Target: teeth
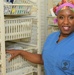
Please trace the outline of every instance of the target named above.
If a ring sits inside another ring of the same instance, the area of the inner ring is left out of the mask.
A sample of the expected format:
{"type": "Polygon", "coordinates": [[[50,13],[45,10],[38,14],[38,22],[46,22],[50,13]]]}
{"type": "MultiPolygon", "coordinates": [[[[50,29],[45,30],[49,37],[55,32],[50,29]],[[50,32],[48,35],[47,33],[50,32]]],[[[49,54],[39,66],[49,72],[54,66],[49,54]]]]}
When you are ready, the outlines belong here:
{"type": "Polygon", "coordinates": [[[69,27],[64,27],[63,26],[64,30],[69,30],[69,27]]]}

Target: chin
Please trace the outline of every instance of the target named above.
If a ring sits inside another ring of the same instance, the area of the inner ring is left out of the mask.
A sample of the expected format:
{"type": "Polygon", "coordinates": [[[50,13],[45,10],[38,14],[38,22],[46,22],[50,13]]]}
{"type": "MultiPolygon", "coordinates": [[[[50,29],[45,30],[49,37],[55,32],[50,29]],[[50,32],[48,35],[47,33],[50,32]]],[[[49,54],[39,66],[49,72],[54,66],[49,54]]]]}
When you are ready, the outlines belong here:
{"type": "Polygon", "coordinates": [[[62,32],[63,35],[69,35],[73,32],[71,32],[65,31],[67,32],[62,32]]]}

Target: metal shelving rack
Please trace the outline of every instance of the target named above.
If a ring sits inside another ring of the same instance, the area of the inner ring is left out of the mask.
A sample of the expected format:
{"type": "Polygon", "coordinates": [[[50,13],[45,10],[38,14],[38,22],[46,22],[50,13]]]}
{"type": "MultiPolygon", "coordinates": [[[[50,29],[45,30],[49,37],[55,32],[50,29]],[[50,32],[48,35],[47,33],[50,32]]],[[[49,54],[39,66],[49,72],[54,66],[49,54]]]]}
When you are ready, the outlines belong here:
{"type": "MultiPolygon", "coordinates": [[[[37,47],[38,49],[37,53],[39,53],[39,55],[42,51],[41,52],[42,48],[42,47],[47,35],[47,11],[44,10],[45,8],[47,10],[47,1],[43,0],[38,0],[37,5],[37,10],[38,8],[37,15],[35,16],[37,19],[37,41],[36,39],[37,43],[37,47]]],[[[0,18],[0,75],[11,75],[11,71],[10,73],[6,73],[7,69],[6,71],[6,59],[5,46],[5,41],[6,41],[10,39],[5,40],[7,39],[5,37],[6,33],[5,35],[6,30],[5,27],[6,29],[5,25],[4,21],[5,23],[4,14],[4,4],[3,0],[0,0],[0,5],[1,3],[0,7],[1,5],[0,10],[1,13],[0,18]]],[[[42,66],[38,65],[37,70],[37,75],[41,75],[41,67],[42,66]]],[[[14,32],[10,30],[8,30],[11,32],[14,32]]],[[[10,40],[13,40],[10,36],[11,39],[10,40]]],[[[10,4],[9,4],[10,6],[12,5],[10,4]]],[[[21,74],[24,75],[24,74],[25,73],[21,74]]],[[[8,15],[10,14],[5,14],[8,15]]],[[[14,75],[13,72],[12,74],[14,75]]],[[[15,3],[14,5],[16,5],[15,3]]],[[[6,10],[5,12],[7,12],[6,10]]],[[[13,28],[15,28],[14,26],[13,28]]]]}
{"type": "MultiPolygon", "coordinates": [[[[20,57],[18,57],[18,58],[14,60],[9,63],[7,59],[8,57],[9,59],[9,55],[5,53],[5,48],[6,50],[5,45],[5,41],[13,40],[22,38],[26,38],[31,36],[32,19],[33,18],[17,18],[17,17],[18,16],[22,16],[22,14],[29,15],[30,15],[29,11],[31,10],[26,7],[30,7],[32,5],[28,4],[12,4],[14,5],[10,4],[4,4],[4,1],[2,0],[0,0],[0,5],[1,3],[0,8],[0,13],[1,11],[0,16],[0,75],[15,75],[17,74],[22,75],[20,74],[24,75],[29,74],[29,75],[33,75],[34,69],[35,68],[28,63],[28,62],[20,57]],[[11,18],[5,18],[4,15],[8,16],[10,16],[8,15],[13,16],[11,15],[16,16],[16,18],[15,19],[10,17],[11,18]],[[9,8],[14,9],[12,10],[9,11],[11,13],[8,13],[8,11],[9,10],[4,11],[5,9],[4,10],[5,6],[7,8],[9,8]],[[26,12],[24,11],[24,7],[22,10],[22,6],[23,7],[25,6],[28,11],[26,12]],[[23,13],[19,14],[15,13],[16,12],[19,12],[19,10],[23,11],[21,12],[23,13]],[[15,9],[12,8],[16,7],[16,9],[18,11],[15,11],[15,9]],[[18,8],[19,5],[21,9],[19,9],[18,8]],[[25,66],[25,61],[26,61],[26,65],[25,66]],[[26,66],[26,68],[22,68],[24,67],[26,66]],[[20,68],[20,70],[16,70],[18,69],[20,68]],[[17,35],[14,34],[16,33],[17,35]],[[15,62],[18,61],[17,63],[15,62]],[[15,63],[16,65],[13,64],[15,63]],[[24,31],[25,29],[25,33],[24,31]],[[22,60],[22,64],[21,62],[22,60]],[[24,71],[25,69],[25,73],[24,71]],[[20,73],[21,72],[23,73],[20,73]]],[[[34,49],[35,49],[35,46],[33,49],[33,46],[32,45],[30,49],[29,49],[30,45],[28,48],[28,50],[34,49]]]]}

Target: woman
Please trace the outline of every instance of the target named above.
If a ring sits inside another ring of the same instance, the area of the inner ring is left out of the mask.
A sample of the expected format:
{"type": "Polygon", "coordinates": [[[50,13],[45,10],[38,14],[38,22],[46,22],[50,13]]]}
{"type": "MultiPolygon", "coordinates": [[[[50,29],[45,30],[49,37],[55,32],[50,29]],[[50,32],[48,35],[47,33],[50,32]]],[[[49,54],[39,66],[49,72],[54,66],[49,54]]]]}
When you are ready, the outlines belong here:
{"type": "Polygon", "coordinates": [[[15,57],[19,55],[20,55],[24,58],[34,63],[39,64],[43,64],[44,66],[46,75],[74,75],[74,1],[72,0],[62,0],[58,5],[53,8],[55,9],[53,9],[57,17],[57,20],[58,26],[60,30],[61,31],[55,32],[53,33],[48,36],[44,45],[42,54],[35,54],[21,50],[7,50],[7,52],[11,54],[11,56],[9,60],[11,60],[15,57]]]}

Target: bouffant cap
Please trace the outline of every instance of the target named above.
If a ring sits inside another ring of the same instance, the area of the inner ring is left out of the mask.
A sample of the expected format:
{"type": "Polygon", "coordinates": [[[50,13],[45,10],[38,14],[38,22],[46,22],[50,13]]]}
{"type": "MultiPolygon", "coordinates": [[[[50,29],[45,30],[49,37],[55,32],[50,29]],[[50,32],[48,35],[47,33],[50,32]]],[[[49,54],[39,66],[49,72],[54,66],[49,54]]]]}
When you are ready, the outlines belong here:
{"type": "Polygon", "coordinates": [[[56,16],[60,10],[65,10],[63,9],[70,8],[73,12],[74,10],[74,0],[62,0],[62,1],[58,3],[54,8],[53,6],[53,11],[55,14],[56,16]]]}

